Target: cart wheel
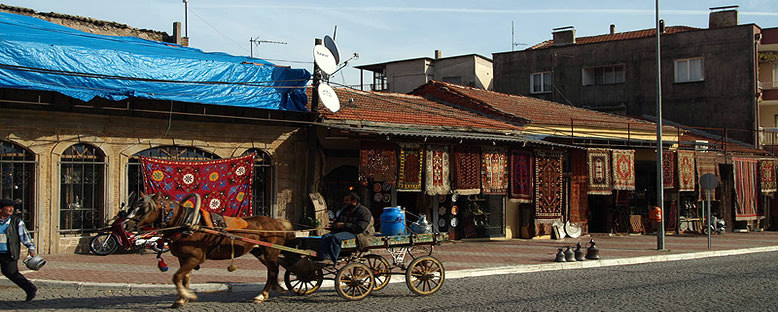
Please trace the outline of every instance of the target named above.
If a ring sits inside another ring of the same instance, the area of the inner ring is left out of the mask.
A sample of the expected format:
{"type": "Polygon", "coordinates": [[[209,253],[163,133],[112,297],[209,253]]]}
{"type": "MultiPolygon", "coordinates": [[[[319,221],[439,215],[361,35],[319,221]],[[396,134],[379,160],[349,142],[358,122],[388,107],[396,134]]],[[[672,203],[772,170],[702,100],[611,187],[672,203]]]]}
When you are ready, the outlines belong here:
{"type": "Polygon", "coordinates": [[[345,299],[350,300],[361,300],[371,293],[375,284],[374,278],[371,268],[364,264],[355,262],[353,263],[349,263],[339,270],[338,271],[335,277],[335,287],[338,294],[345,299]]]}
{"type": "Polygon", "coordinates": [[[429,295],[434,293],[440,289],[445,279],[445,273],[443,265],[439,260],[432,256],[423,256],[413,260],[409,265],[408,269],[406,272],[406,283],[409,289],[413,292],[420,295],[429,295]]]}
{"type": "Polygon", "coordinates": [[[311,294],[318,290],[321,286],[323,281],[322,269],[318,268],[309,276],[299,276],[287,270],[284,276],[284,281],[287,289],[297,295],[302,296],[311,294]]]}
{"type": "Polygon", "coordinates": [[[367,266],[371,268],[374,276],[375,284],[372,291],[377,291],[385,288],[388,284],[391,278],[391,273],[390,275],[391,268],[388,261],[384,257],[380,255],[374,254],[370,254],[365,256],[367,262],[367,266]]]}
{"type": "Polygon", "coordinates": [[[97,255],[103,256],[108,255],[112,253],[117,249],[119,244],[115,237],[110,233],[104,233],[96,236],[91,239],[90,244],[90,248],[93,253],[97,255]]]}

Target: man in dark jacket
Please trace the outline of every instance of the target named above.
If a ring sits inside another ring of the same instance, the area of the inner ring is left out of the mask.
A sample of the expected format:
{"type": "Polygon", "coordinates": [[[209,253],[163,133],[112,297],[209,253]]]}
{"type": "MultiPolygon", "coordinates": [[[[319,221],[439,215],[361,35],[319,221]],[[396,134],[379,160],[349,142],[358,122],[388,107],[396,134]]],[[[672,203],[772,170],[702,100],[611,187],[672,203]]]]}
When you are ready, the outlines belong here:
{"type": "Polygon", "coordinates": [[[344,207],[341,212],[335,220],[330,226],[331,233],[326,234],[322,236],[319,259],[331,259],[333,263],[337,261],[341,250],[341,244],[343,240],[358,238],[358,240],[364,240],[365,236],[372,236],[374,232],[373,219],[372,215],[369,209],[359,203],[360,198],[356,193],[352,192],[345,196],[343,202],[344,207]]]}
{"type": "Polygon", "coordinates": [[[14,213],[14,201],[7,199],[2,199],[0,202],[0,265],[3,275],[20,287],[26,292],[26,301],[32,300],[35,296],[37,292],[37,287],[24,277],[18,270],[18,261],[20,257],[20,247],[23,243],[28,249],[28,254],[35,257],[35,246],[23,222],[19,216],[14,213]]]}

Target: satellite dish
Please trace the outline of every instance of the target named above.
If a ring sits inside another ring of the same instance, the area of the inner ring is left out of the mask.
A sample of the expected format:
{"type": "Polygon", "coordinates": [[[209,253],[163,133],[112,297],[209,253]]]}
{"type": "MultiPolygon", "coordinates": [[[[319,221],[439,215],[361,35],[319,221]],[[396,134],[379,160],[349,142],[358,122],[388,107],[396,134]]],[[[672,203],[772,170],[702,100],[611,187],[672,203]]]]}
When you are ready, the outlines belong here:
{"type": "Polygon", "coordinates": [[[336,93],[330,86],[325,83],[320,83],[318,87],[318,94],[324,106],[332,112],[334,113],[340,110],[340,103],[336,93]]]}
{"type": "Polygon", "coordinates": [[[339,52],[337,45],[333,38],[329,37],[331,36],[326,35],[323,40],[323,43],[325,47],[329,49],[333,56],[335,61],[336,65],[340,63],[340,59],[339,52]]]}
{"type": "Polygon", "coordinates": [[[337,64],[333,55],[329,49],[322,45],[315,45],[314,50],[314,58],[315,62],[319,67],[325,74],[330,75],[337,70],[337,64]]]}

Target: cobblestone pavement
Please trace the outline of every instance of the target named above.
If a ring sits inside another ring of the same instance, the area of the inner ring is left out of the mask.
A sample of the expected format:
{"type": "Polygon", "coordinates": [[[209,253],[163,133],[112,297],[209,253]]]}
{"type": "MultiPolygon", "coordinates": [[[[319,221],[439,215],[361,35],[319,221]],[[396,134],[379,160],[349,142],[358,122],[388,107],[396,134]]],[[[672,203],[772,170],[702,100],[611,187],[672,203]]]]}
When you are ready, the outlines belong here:
{"type": "MultiPolygon", "coordinates": [[[[734,256],[597,268],[497,275],[447,280],[439,292],[430,296],[417,296],[410,293],[403,283],[395,283],[361,301],[346,302],[330,289],[323,289],[309,296],[275,296],[265,303],[257,304],[249,302],[258,291],[241,290],[228,292],[199,293],[200,299],[187,305],[182,311],[444,311],[558,311],[677,311],[730,311],[741,310],[765,311],[774,309],[773,297],[778,289],[778,281],[774,277],[778,272],[778,251],[734,256]]],[[[78,289],[74,287],[53,287],[41,288],[39,297],[31,302],[21,302],[23,291],[9,286],[0,286],[0,310],[17,311],[155,311],[169,307],[175,297],[172,290],[102,289],[78,289]]]]}

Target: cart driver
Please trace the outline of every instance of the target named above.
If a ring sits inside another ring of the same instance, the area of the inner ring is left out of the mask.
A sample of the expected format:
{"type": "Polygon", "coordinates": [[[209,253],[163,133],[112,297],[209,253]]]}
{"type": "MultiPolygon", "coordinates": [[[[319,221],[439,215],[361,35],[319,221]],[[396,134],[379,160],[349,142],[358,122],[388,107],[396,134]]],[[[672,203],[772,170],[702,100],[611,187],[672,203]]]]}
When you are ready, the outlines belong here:
{"type": "Polygon", "coordinates": [[[320,250],[317,260],[331,259],[334,264],[338,259],[341,249],[341,242],[345,240],[357,238],[358,244],[366,238],[374,234],[373,217],[369,209],[360,204],[360,197],[354,191],[344,196],[343,203],[343,208],[340,214],[336,218],[334,222],[329,225],[331,232],[322,236],[320,250]]]}

